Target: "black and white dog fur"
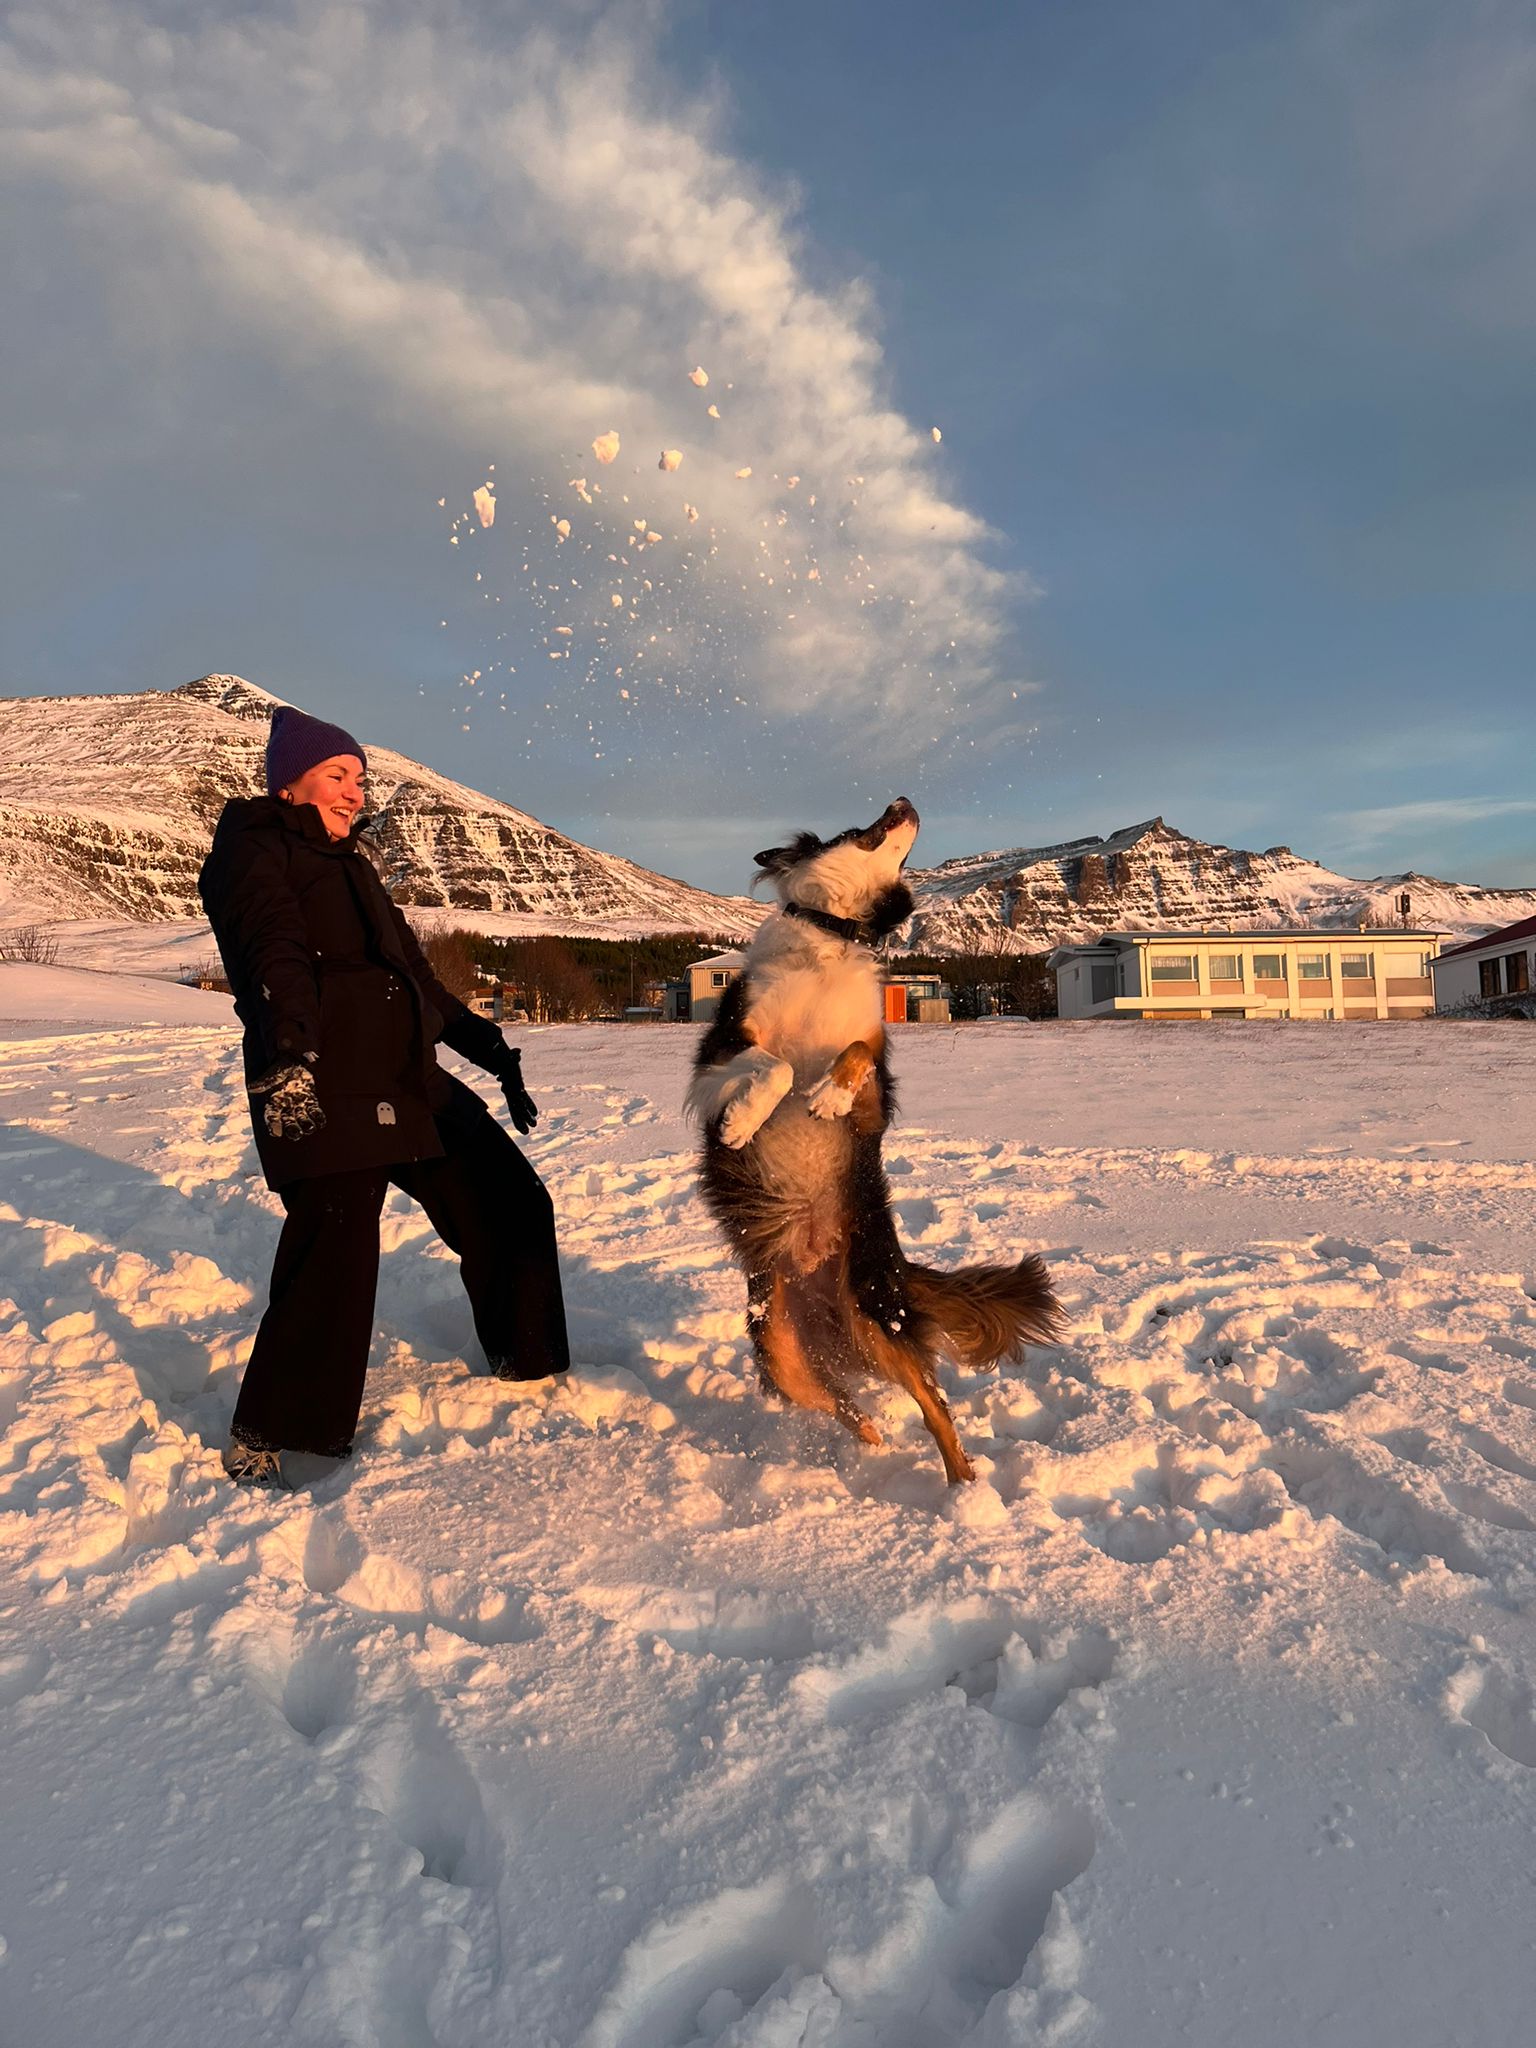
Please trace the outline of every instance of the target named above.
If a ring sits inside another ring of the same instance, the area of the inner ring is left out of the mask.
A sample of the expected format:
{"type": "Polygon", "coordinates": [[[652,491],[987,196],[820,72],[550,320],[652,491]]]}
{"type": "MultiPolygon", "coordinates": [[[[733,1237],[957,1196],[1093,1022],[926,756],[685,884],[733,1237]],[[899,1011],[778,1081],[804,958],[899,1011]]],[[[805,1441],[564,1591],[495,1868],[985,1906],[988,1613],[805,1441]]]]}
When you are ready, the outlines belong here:
{"type": "Polygon", "coordinates": [[[792,1402],[833,1414],[866,1443],[879,1444],[879,1432],[849,1394],[849,1381],[873,1374],[907,1390],[917,1403],[953,1483],[974,1477],[936,1378],[937,1354],[982,1369],[1056,1336],[1061,1316],[1041,1259],[941,1272],[907,1260],[896,1238],[880,1147],[895,1104],[885,1042],[882,980],[872,948],[911,914],[914,899],[900,875],[920,825],[913,804],[901,797],[868,828],[850,828],[827,842],[808,832],[755,858],[781,900],[750,943],[745,971],[726,993],[698,1048],[688,1106],[705,1127],[701,1188],[747,1276],[749,1323],[762,1382],[792,1402]]]}

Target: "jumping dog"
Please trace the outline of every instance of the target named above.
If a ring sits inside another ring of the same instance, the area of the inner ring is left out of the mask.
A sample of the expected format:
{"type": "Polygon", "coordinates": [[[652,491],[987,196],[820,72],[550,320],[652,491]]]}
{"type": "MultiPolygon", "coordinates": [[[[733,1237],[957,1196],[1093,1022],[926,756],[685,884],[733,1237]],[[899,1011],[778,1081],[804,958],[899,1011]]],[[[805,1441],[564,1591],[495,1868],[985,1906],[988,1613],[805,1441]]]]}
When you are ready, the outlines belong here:
{"type": "Polygon", "coordinates": [[[832,1414],[866,1444],[881,1442],[875,1423],[856,1405],[848,1383],[873,1374],[911,1393],[938,1447],[951,1484],[975,1477],[936,1379],[939,1353],[970,1369],[987,1369],[1059,1334],[1061,1315],[1042,1260],[1026,1255],[1014,1266],[977,1265],[945,1273],[908,1260],[897,1240],[880,1148],[895,1105],[883,1018],[882,980],[873,948],[911,915],[914,901],[901,873],[920,824],[914,805],[900,797],[872,824],[824,841],[809,831],[754,858],[780,899],[749,945],[744,973],[729,987],[698,1048],[687,1105],[704,1126],[701,1189],[747,1277],[749,1324],[761,1382],[793,1403],[832,1414]]]}

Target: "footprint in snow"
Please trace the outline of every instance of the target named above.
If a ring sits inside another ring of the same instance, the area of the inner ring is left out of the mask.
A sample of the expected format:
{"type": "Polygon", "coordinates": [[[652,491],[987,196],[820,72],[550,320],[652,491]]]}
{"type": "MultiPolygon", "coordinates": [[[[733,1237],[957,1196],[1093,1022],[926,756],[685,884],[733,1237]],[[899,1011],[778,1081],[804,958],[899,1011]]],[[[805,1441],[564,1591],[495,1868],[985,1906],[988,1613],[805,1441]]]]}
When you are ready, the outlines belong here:
{"type": "Polygon", "coordinates": [[[814,1883],[782,1871],[755,1885],[720,1889],[699,1902],[655,1920],[630,1946],[576,2048],[711,2048],[711,2044],[907,2043],[973,2040],[1068,2042],[1090,2010],[1075,1988],[1083,1956],[1061,1896],[1089,1866],[1097,1843],[1088,1816],[1025,1793],[1004,1805],[984,1828],[959,1847],[944,1846],[922,1882],[905,1884],[893,1925],[862,1949],[839,1931],[814,1883]]]}
{"type": "Polygon", "coordinates": [[[1464,1433],[1465,1441],[1483,1461],[1496,1469],[1528,1482],[1536,1482],[1536,1462],[1516,1452],[1491,1432],[1475,1427],[1468,1427],[1464,1433]]]}
{"type": "Polygon", "coordinates": [[[40,1647],[0,1657],[0,1709],[8,1709],[41,1689],[51,1663],[50,1652],[40,1647]]]}
{"type": "Polygon", "coordinates": [[[802,1701],[817,1708],[830,1726],[844,1727],[874,1715],[887,1715],[952,1685],[1001,1719],[1036,1729],[1042,1728],[1074,1690],[1099,1687],[1114,1669],[1114,1647],[1101,1631],[1087,1631],[1072,1637],[1052,1635],[995,1602],[979,1599],[917,1608],[896,1619],[882,1639],[841,1663],[802,1671],[794,1685],[802,1701]]]}
{"type": "Polygon", "coordinates": [[[251,1636],[242,1646],[243,1661],[252,1686],[301,1741],[312,1745],[352,1723],[359,1689],[357,1668],[349,1647],[322,1633],[302,1639],[293,1632],[279,1627],[251,1636]]]}
{"type": "Polygon", "coordinates": [[[810,1614],[792,1605],[751,1591],[716,1588],[698,1590],[592,1585],[575,1588],[575,1597],[590,1610],[640,1636],[656,1637],[683,1654],[750,1661],[789,1661],[809,1656],[814,1644],[810,1614]]]}
{"type": "Polygon", "coordinates": [[[1468,1664],[1451,1677],[1446,1688],[1445,1703],[1451,1715],[1484,1736],[1506,1759],[1522,1767],[1536,1769],[1536,1696],[1530,1683],[1493,1665],[1468,1664]]]}

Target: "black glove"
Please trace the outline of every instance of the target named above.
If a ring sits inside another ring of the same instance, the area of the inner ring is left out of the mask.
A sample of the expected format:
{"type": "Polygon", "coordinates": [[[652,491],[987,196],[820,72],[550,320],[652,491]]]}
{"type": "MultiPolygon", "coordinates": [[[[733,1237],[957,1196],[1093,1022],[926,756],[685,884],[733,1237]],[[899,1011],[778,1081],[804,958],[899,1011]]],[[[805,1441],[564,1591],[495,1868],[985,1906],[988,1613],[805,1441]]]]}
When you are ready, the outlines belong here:
{"type": "Polygon", "coordinates": [[[254,1097],[264,1097],[263,1120],[268,1134],[275,1138],[297,1140],[325,1129],[326,1116],[319,1102],[312,1068],[302,1060],[286,1060],[248,1084],[248,1093],[254,1097]]]}
{"type": "Polygon", "coordinates": [[[506,1047],[494,1072],[503,1089],[512,1123],[521,1136],[528,1134],[539,1119],[537,1107],[525,1088],[521,1070],[519,1049],[506,1047]]]}

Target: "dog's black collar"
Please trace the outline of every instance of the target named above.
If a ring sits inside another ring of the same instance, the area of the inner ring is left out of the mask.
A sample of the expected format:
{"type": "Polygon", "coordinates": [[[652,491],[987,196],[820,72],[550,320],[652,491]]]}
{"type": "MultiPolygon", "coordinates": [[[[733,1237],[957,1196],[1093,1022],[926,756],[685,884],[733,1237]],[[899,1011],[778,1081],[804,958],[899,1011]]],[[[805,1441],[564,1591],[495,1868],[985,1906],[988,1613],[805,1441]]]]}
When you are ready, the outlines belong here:
{"type": "Polygon", "coordinates": [[[789,901],[783,905],[783,914],[800,919],[829,934],[850,943],[873,944],[873,935],[866,924],[860,920],[839,917],[812,907],[789,901]]]}

